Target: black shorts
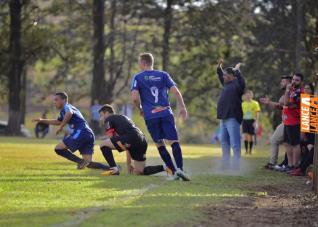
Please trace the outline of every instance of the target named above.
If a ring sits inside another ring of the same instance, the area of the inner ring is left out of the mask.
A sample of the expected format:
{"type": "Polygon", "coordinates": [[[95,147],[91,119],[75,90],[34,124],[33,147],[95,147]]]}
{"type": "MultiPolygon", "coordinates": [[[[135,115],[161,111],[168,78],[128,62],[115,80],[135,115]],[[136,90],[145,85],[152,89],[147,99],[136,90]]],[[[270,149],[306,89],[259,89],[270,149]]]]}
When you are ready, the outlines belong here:
{"type": "Polygon", "coordinates": [[[290,145],[294,146],[299,145],[301,141],[300,134],[300,125],[296,125],[288,126],[290,125],[285,125],[284,128],[284,142],[290,145]]]}
{"type": "Polygon", "coordinates": [[[145,161],[146,159],[146,153],[148,145],[146,140],[144,136],[140,135],[124,135],[120,136],[116,136],[110,139],[113,144],[118,151],[121,152],[125,150],[128,150],[133,160],[140,161],[145,161]],[[122,146],[124,146],[124,150],[122,146]]]}
{"type": "Polygon", "coordinates": [[[251,135],[255,135],[255,131],[254,124],[255,121],[253,119],[249,120],[245,120],[243,119],[242,123],[242,127],[243,133],[245,133],[251,135]]]}

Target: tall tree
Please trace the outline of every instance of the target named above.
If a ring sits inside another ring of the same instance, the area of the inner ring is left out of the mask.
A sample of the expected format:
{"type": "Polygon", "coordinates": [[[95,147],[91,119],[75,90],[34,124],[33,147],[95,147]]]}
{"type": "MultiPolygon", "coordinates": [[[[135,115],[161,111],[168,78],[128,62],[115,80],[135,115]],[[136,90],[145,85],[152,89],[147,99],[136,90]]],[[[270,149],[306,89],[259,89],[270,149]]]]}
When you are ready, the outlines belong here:
{"type": "Polygon", "coordinates": [[[169,62],[169,45],[171,33],[171,29],[173,17],[173,8],[172,8],[174,0],[166,0],[166,7],[164,11],[164,29],[162,47],[162,66],[163,70],[167,71],[168,70],[169,62]]]}
{"type": "Polygon", "coordinates": [[[104,0],[94,0],[93,3],[93,60],[93,78],[91,86],[91,92],[92,104],[97,99],[100,103],[104,103],[104,98],[105,90],[104,92],[105,84],[105,71],[104,64],[105,48],[104,25],[105,25],[104,16],[104,12],[105,4],[104,0]]]}
{"type": "Polygon", "coordinates": [[[296,34],[295,53],[295,68],[297,72],[300,72],[301,70],[301,65],[302,57],[304,50],[304,16],[305,18],[304,6],[305,2],[302,0],[297,0],[296,3],[296,34]]]}
{"type": "Polygon", "coordinates": [[[9,4],[10,12],[10,44],[9,51],[10,55],[9,60],[9,69],[8,78],[9,84],[9,117],[7,129],[7,135],[20,135],[21,109],[21,97],[20,93],[22,85],[22,75],[24,64],[24,59],[22,58],[21,37],[21,12],[23,4],[23,0],[10,0],[9,4]]]}

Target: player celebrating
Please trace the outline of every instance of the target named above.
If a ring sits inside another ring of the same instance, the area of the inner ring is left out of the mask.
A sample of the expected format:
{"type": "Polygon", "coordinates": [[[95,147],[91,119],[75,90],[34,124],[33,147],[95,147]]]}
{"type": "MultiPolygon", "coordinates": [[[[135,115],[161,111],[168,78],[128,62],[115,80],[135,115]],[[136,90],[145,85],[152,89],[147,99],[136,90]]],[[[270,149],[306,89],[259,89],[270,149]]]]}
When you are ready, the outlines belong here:
{"type": "Polygon", "coordinates": [[[92,162],[92,157],[94,145],[95,138],[93,133],[88,124],[82,115],[80,111],[70,104],[68,102],[68,95],[64,92],[57,92],[54,97],[54,101],[56,108],[61,111],[58,119],[43,119],[41,118],[32,120],[35,122],[59,126],[58,130],[55,133],[58,134],[63,131],[64,126],[68,124],[73,130],[72,134],[64,138],[55,148],[55,152],[59,155],[71,161],[78,163],[77,169],[84,169],[85,167],[97,169],[101,169],[105,170],[109,167],[100,163],[92,162]],[[82,159],[73,154],[76,150],[79,150],[83,158],[82,159]]]}
{"type": "Polygon", "coordinates": [[[244,135],[244,140],[245,144],[246,154],[252,154],[253,144],[253,138],[255,134],[255,131],[258,127],[260,109],[260,105],[257,101],[253,100],[253,93],[250,89],[245,92],[245,100],[242,104],[243,116],[242,126],[242,130],[244,135]]]}
{"type": "Polygon", "coordinates": [[[129,173],[137,175],[150,175],[158,173],[166,170],[168,173],[172,174],[172,171],[168,168],[162,165],[154,166],[149,166],[145,167],[147,144],[144,134],[134,124],[129,118],[123,115],[115,114],[113,107],[107,104],[102,106],[99,112],[101,121],[104,122],[106,133],[109,138],[101,142],[100,148],[106,160],[110,166],[110,169],[101,174],[106,176],[113,175],[119,175],[119,169],[115,162],[112,151],[112,149],[116,149],[120,152],[126,151],[127,159],[127,169],[129,173]]]}
{"type": "Polygon", "coordinates": [[[131,89],[132,100],[135,106],[139,109],[140,113],[144,118],[149,132],[159,151],[160,156],[165,163],[173,172],[176,180],[180,178],[185,181],[190,180],[183,170],[183,160],[181,148],[178,139],[178,135],[172,110],[170,106],[168,94],[169,91],[175,95],[178,106],[180,109],[179,114],[183,119],[187,119],[187,111],[182,96],[175,83],[167,72],[156,70],[153,69],[154,59],[152,53],[144,53],[139,56],[139,66],[142,71],[133,77],[131,89]],[[166,148],[165,141],[171,144],[173,155],[178,169],[176,169],[173,163],[170,155],[166,148]]]}

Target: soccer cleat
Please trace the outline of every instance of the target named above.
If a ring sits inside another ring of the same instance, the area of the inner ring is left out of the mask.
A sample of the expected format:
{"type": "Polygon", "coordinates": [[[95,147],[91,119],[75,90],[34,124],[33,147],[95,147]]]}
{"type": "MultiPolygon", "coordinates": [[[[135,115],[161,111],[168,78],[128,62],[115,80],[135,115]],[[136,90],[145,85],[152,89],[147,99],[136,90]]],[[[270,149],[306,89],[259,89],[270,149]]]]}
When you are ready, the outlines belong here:
{"type": "Polygon", "coordinates": [[[177,169],[176,173],[176,177],[177,176],[180,178],[184,181],[190,181],[190,179],[188,175],[182,170],[181,169],[177,169]]]}
{"type": "Polygon", "coordinates": [[[108,170],[102,172],[101,175],[104,176],[108,176],[119,175],[120,173],[118,168],[116,166],[115,168],[111,168],[108,170]]]}
{"type": "Polygon", "coordinates": [[[173,169],[168,168],[170,167],[165,167],[165,170],[168,176],[173,176],[174,174],[172,170],[173,169]]]}
{"type": "Polygon", "coordinates": [[[276,171],[283,171],[285,169],[285,165],[279,166],[281,165],[276,165],[272,168],[276,171]]]}
{"type": "Polygon", "coordinates": [[[264,169],[272,170],[274,167],[275,166],[271,163],[267,163],[264,167],[264,169]]]}
{"type": "Polygon", "coordinates": [[[78,163],[77,168],[78,169],[80,170],[85,168],[86,167],[90,164],[90,161],[84,160],[82,160],[82,161],[78,163]]]}

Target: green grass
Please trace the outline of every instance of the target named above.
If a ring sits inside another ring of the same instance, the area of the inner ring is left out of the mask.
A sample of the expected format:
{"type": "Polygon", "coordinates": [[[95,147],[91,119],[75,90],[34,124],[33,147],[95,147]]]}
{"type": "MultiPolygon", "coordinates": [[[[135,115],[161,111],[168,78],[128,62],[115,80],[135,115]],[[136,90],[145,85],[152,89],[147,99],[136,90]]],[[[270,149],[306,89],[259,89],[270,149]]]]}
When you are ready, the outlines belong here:
{"type": "MultiPolygon", "coordinates": [[[[220,149],[212,146],[184,146],[185,169],[192,175],[192,182],[185,182],[167,181],[165,175],[151,176],[130,176],[125,173],[125,167],[121,176],[107,177],[102,177],[99,171],[93,170],[75,170],[75,165],[61,158],[54,153],[53,149],[57,141],[51,140],[39,140],[1,137],[0,142],[0,226],[45,226],[49,225],[92,226],[158,226],[173,225],[180,222],[186,222],[192,225],[205,218],[201,210],[205,205],[222,201],[226,199],[247,196],[251,193],[262,194],[267,193],[262,191],[255,191],[252,185],[283,184],[292,179],[280,174],[262,170],[261,166],[266,163],[268,154],[266,147],[251,157],[243,157],[243,174],[231,175],[217,174],[216,169],[220,160],[220,149]]],[[[148,151],[148,164],[161,163],[155,148],[151,145],[148,151]]],[[[115,153],[115,157],[124,168],[124,154],[115,153]]],[[[96,146],[94,160],[104,161],[96,146]]]]}

